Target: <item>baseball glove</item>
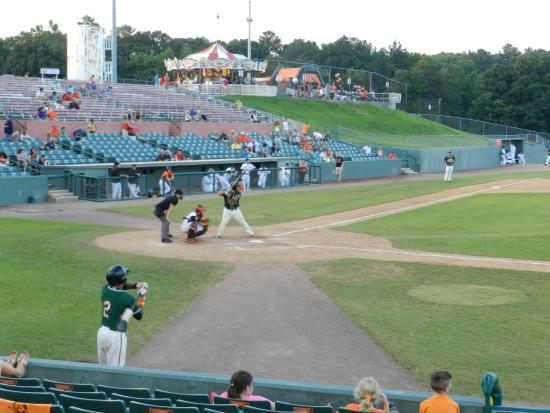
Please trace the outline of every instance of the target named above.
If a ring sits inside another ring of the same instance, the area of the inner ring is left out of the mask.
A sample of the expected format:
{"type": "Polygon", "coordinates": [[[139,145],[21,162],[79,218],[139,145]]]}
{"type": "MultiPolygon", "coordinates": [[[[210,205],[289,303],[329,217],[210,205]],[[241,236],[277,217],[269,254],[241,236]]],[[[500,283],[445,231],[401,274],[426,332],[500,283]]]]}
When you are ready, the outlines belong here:
{"type": "Polygon", "coordinates": [[[205,217],[203,217],[200,222],[203,227],[208,227],[209,223],[209,218],[205,217]]]}

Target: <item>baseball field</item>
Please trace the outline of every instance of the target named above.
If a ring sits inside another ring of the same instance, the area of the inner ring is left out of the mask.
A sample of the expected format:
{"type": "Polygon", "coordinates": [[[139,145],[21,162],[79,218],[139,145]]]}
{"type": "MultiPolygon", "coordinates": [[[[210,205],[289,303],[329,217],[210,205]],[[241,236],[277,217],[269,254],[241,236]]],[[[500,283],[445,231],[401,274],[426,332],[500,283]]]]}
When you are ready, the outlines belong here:
{"type": "Polygon", "coordinates": [[[86,212],[67,221],[68,212],[58,205],[0,209],[2,236],[0,240],[2,297],[1,325],[10,327],[0,338],[0,354],[14,349],[31,351],[32,357],[95,361],[95,336],[100,319],[99,291],[106,268],[117,262],[131,267],[131,279],[152,284],[144,321],[129,325],[130,365],[182,369],[228,374],[240,366],[262,377],[295,379],[352,385],[363,375],[375,375],[386,388],[399,389],[401,381],[390,374],[392,368],[412,384],[407,388],[425,388],[426,378],[433,369],[448,369],[455,375],[453,393],[480,395],[479,380],[484,371],[496,371],[501,378],[507,400],[550,403],[545,355],[549,336],[546,319],[550,309],[550,255],[544,245],[550,234],[550,174],[540,167],[528,173],[457,176],[451,184],[435,179],[397,179],[245,195],[241,203],[242,212],[254,229],[257,237],[249,240],[238,226],[231,226],[222,240],[214,238],[221,213],[221,200],[215,195],[189,197],[177,206],[172,217],[175,244],[160,244],[158,222],[150,213],[156,200],[104,205],[76,204],[70,208],[87,208],[86,212]],[[213,229],[193,245],[184,244],[175,226],[199,202],[206,205],[213,229]],[[368,347],[380,348],[392,364],[379,364],[360,353],[368,347]],[[177,337],[195,344],[183,346],[179,354],[172,351],[179,345],[169,338],[177,337]],[[353,345],[347,344],[346,335],[354,337],[353,345]],[[308,341],[309,331],[320,336],[308,341]],[[167,365],[162,364],[162,355],[169,355],[167,365]]]}

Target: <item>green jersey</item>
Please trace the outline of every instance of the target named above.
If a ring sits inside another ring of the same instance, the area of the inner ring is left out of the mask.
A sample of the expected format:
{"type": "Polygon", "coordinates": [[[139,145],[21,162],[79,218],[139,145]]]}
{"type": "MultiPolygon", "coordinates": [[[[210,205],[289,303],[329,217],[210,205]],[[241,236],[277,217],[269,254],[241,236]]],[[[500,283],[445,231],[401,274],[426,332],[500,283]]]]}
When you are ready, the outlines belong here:
{"type": "Polygon", "coordinates": [[[240,191],[235,191],[231,197],[226,195],[223,195],[224,199],[224,207],[230,210],[234,210],[239,209],[239,202],[241,195],[240,191]]]}
{"type": "Polygon", "coordinates": [[[117,324],[119,321],[124,311],[129,307],[135,314],[142,310],[137,305],[136,300],[133,296],[127,293],[123,290],[117,289],[106,284],[102,289],[101,296],[101,301],[103,306],[102,317],[102,325],[107,327],[112,330],[116,331],[117,324]]]}

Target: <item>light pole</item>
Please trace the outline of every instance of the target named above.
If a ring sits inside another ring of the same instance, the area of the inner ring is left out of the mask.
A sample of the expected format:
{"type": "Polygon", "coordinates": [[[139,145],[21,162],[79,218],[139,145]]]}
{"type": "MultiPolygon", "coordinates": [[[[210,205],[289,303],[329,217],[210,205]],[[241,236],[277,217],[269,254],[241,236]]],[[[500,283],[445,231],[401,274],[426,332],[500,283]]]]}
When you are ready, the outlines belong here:
{"type": "Polygon", "coordinates": [[[248,22],[248,27],[249,25],[248,32],[248,46],[247,55],[248,59],[251,59],[251,25],[253,21],[252,17],[251,16],[251,0],[248,1],[249,5],[249,15],[246,21],[248,22]]]}
{"type": "Polygon", "coordinates": [[[112,82],[113,84],[117,83],[117,38],[116,15],[116,0],[112,0],[112,51],[111,49],[112,55],[112,82]]]}

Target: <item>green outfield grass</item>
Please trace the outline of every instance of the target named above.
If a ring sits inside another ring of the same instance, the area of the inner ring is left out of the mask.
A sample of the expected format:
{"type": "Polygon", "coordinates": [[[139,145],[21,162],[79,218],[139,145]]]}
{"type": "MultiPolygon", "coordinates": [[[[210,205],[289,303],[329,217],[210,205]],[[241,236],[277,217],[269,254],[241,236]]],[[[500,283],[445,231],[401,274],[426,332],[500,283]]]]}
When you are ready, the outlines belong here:
{"type": "MultiPolygon", "coordinates": [[[[308,190],[289,192],[272,192],[250,196],[244,195],[241,201],[241,208],[248,222],[254,226],[274,224],[298,220],[400,200],[437,192],[449,189],[449,184],[439,179],[418,181],[402,181],[391,183],[361,185],[348,187],[326,188],[321,187],[317,190],[308,190]]],[[[534,177],[549,177],[547,172],[508,174],[462,177],[452,182],[453,188],[511,178],[522,179],[534,177]]],[[[211,220],[211,224],[216,225],[220,222],[223,205],[221,197],[212,195],[200,201],[207,206],[207,215],[211,220]]],[[[153,205],[140,205],[127,207],[114,207],[106,209],[108,211],[133,215],[155,219],[152,213],[153,205]]],[[[180,202],[173,211],[172,220],[177,223],[198,204],[198,200],[180,202]]]]}
{"type": "Polygon", "coordinates": [[[394,215],[354,224],[339,228],[339,230],[366,233],[383,237],[391,240],[394,246],[399,248],[458,253],[474,255],[542,260],[550,260],[550,251],[546,243],[550,236],[550,208],[550,194],[538,193],[518,194],[485,194],[427,207],[394,215]]]}
{"type": "MultiPolygon", "coordinates": [[[[417,147],[477,146],[486,146],[487,140],[479,136],[470,135],[435,122],[430,121],[402,112],[378,107],[373,105],[286,98],[282,97],[275,98],[243,96],[239,98],[245,106],[301,122],[309,122],[313,129],[325,130],[335,128],[345,128],[336,136],[341,139],[359,144],[370,143],[375,145],[417,147]],[[353,132],[344,129],[351,129],[353,132]]],[[[234,102],[238,97],[224,97],[225,100],[234,102]]]]}
{"type": "Polygon", "coordinates": [[[490,370],[499,375],[504,388],[505,399],[549,404],[547,349],[550,338],[546,317],[550,312],[550,274],[411,263],[384,262],[361,260],[340,260],[338,261],[309,263],[301,265],[310,275],[312,279],[356,324],[367,332],[403,367],[420,382],[427,382],[431,371],[442,369],[451,371],[454,376],[452,391],[460,394],[479,395],[481,375],[490,370]]]}
{"type": "Polygon", "coordinates": [[[188,308],[193,300],[209,287],[220,281],[230,268],[215,263],[193,262],[192,266],[187,261],[154,258],[109,251],[94,246],[93,241],[96,237],[127,229],[112,227],[53,222],[12,219],[0,219],[2,234],[0,238],[0,253],[1,261],[0,282],[2,286],[0,320],[3,332],[0,336],[0,355],[14,349],[29,351],[32,357],[78,361],[97,361],[96,334],[101,321],[100,287],[105,284],[105,274],[108,267],[118,263],[128,266],[131,270],[129,280],[150,282],[150,293],[146,304],[144,318],[139,322],[132,320],[129,326],[129,349],[130,353],[140,348],[160,329],[188,308]]]}

